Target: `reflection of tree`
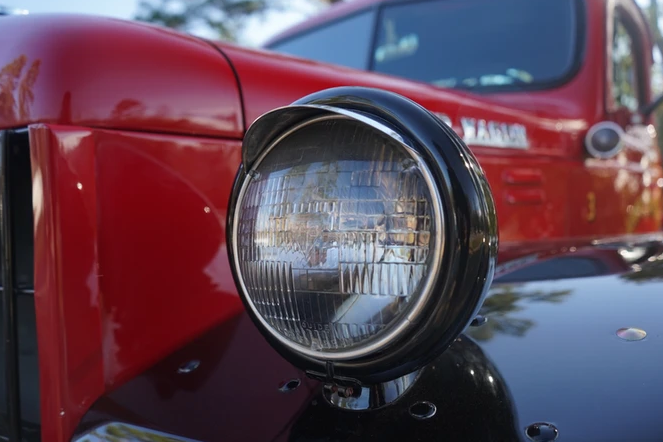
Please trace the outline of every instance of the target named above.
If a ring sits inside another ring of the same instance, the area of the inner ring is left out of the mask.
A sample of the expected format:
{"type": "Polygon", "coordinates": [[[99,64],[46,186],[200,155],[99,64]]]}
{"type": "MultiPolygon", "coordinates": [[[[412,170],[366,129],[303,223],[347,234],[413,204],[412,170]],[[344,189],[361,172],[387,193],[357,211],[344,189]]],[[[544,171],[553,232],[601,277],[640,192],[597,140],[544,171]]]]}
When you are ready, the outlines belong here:
{"type": "Polygon", "coordinates": [[[635,80],[635,66],[632,48],[632,41],[627,31],[623,25],[619,22],[615,24],[613,39],[613,52],[612,56],[613,68],[613,94],[618,104],[633,110],[637,109],[637,104],[636,92],[633,87],[635,80]]]}
{"type": "Polygon", "coordinates": [[[111,114],[111,118],[114,120],[126,120],[134,118],[143,118],[146,112],[146,108],[144,104],[134,99],[124,99],[116,105],[111,114]]]}
{"type": "Polygon", "coordinates": [[[342,0],[307,0],[300,2],[286,2],[278,0],[141,0],[138,5],[138,13],[135,18],[141,21],[145,21],[184,31],[195,29],[198,33],[202,29],[217,35],[220,39],[234,41],[242,35],[249,18],[263,19],[270,13],[282,11],[286,9],[291,12],[297,12],[306,13],[310,6],[329,5],[342,0]]]}
{"type": "Polygon", "coordinates": [[[524,309],[521,304],[525,302],[539,302],[560,303],[573,291],[569,289],[565,290],[544,291],[542,290],[526,291],[523,285],[512,284],[496,285],[490,292],[481,309],[480,313],[490,319],[483,325],[477,328],[472,327],[467,330],[468,335],[479,341],[487,341],[493,338],[496,333],[501,333],[513,336],[522,337],[535,323],[532,319],[514,318],[512,315],[524,309]]]}
{"type": "Polygon", "coordinates": [[[18,82],[24,67],[27,62],[27,58],[25,55],[21,55],[10,63],[4,66],[0,71],[0,117],[4,120],[15,121],[16,99],[14,92],[16,91],[18,82]]]}
{"type": "MultiPolygon", "coordinates": [[[[658,0],[650,0],[648,7],[644,9],[645,14],[649,22],[650,28],[659,51],[663,51],[663,37],[659,25],[659,21],[662,11],[659,9],[658,0]]],[[[652,67],[652,92],[656,95],[663,93],[662,86],[662,79],[663,80],[661,68],[662,68],[661,61],[654,58],[654,64],[652,67]]],[[[663,139],[660,135],[663,131],[663,106],[659,106],[654,113],[655,119],[655,124],[658,134],[658,146],[663,154],[663,139]]]]}
{"type": "Polygon", "coordinates": [[[19,118],[24,119],[28,117],[30,104],[32,103],[34,99],[33,88],[39,72],[40,60],[35,60],[30,66],[25,75],[22,79],[18,91],[19,118]]]}
{"type": "Polygon", "coordinates": [[[646,263],[637,271],[626,273],[619,276],[622,278],[636,283],[655,282],[663,281],[663,260],[658,260],[652,263],[646,263]]]}
{"type": "Polygon", "coordinates": [[[20,119],[26,119],[29,113],[29,108],[34,98],[33,89],[35,83],[38,75],[41,61],[37,60],[33,61],[25,72],[24,69],[28,64],[28,60],[25,55],[21,55],[0,69],[0,119],[9,122],[15,122],[20,119]]]}

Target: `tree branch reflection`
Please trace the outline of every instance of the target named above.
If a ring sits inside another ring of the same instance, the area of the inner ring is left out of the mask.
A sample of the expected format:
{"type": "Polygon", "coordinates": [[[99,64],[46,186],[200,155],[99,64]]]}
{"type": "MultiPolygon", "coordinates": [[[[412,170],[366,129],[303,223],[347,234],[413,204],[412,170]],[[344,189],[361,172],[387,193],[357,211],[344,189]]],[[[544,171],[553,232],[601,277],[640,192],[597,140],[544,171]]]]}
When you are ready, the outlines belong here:
{"type": "Polygon", "coordinates": [[[524,304],[541,302],[554,303],[562,303],[566,297],[572,293],[572,289],[547,291],[541,290],[528,290],[525,284],[504,284],[492,288],[480,311],[481,315],[487,316],[489,320],[483,325],[477,328],[472,327],[467,330],[467,334],[478,341],[487,341],[493,338],[495,334],[501,333],[522,338],[536,323],[531,319],[514,317],[516,313],[525,310],[524,304]]]}

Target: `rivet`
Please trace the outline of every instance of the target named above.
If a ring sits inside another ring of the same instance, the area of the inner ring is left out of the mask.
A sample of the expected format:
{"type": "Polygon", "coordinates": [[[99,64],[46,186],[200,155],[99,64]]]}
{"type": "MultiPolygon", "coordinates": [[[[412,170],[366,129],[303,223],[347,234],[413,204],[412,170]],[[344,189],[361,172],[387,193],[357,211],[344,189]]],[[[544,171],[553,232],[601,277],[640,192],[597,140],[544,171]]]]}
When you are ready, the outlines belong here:
{"type": "Polygon", "coordinates": [[[299,380],[295,378],[283,383],[279,388],[279,391],[285,393],[293,391],[298,388],[301,384],[300,378],[299,380]]]}
{"type": "Polygon", "coordinates": [[[557,428],[553,424],[542,422],[534,423],[530,425],[525,429],[526,435],[531,441],[538,442],[551,442],[557,439],[559,433],[557,428]]]}
{"type": "Polygon", "coordinates": [[[436,407],[433,403],[426,401],[419,401],[412,405],[409,410],[410,415],[416,419],[420,420],[424,420],[428,419],[432,417],[436,414],[436,407]]]}
{"type": "Polygon", "coordinates": [[[177,371],[178,374],[187,374],[192,372],[197,369],[200,365],[200,361],[195,359],[186,362],[181,365],[180,366],[177,371]]]}
{"type": "Polygon", "coordinates": [[[624,340],[629,341],[638,341],[644,339],[647,335],[646,331],[638,328],[631,327],[619,328],[616,333],[618,337],[624,340]]]}
{"type": "Polygon", "coordinates": [[[477,315],[472,321],[470,325],[470,326],[474,327],[478,327],[484,325],[488,320],[488,318],[482,315],[477,315]]]}

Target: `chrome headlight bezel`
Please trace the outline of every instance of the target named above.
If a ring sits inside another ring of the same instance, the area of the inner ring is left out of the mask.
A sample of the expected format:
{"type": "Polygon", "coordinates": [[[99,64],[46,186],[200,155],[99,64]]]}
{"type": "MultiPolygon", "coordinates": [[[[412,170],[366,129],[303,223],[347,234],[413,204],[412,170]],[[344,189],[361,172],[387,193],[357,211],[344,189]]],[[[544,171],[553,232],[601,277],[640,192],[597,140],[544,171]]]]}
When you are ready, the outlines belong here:
{"type": "Polygon", "coordinates": [[[322,91],[301,99],[291,105],[268,112],[254,122],[245,136],[243,147],[243,162],[236,178],[229,207],[227,231],[230,261],[235,280],[248,313],[265,338],[282,356],[314,377],[364,384],[383,382],[414,371],[448,347],[475,316],[492,280],[497,252],[497,224],[494,204],[487,180],[473,155],[454,131],[423,107],[399,95],[376,89],[353,87],[343,87],[322,91]],[[430,271],[422,294],[399,326],[367,345],[345,352],[319,352],[293,343],[273,330],[257,312],[246,290],[239,268],[236,243],[239,214],[235,212],[246,188],[250,172],[287,134],[322,118],[349,119],[367,125],[397,141],[421,166],[434,199],[435,215],[437,225],[435,269],[430,271]]]}

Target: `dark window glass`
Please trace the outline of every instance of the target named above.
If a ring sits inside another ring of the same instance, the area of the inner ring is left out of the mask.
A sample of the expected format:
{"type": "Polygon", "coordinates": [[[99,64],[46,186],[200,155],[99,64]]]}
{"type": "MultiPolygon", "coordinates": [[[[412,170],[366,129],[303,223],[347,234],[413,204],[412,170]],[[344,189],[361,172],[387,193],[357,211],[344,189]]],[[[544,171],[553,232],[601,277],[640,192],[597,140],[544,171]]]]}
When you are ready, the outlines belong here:
{"type": "Polygon", "coordinates": [[[612,94],[615,104],[619,107],[624,107],[635,112],[639,108],[637,77],[637,70],[633,39],[629,33],[627,28],[617,15],[614,23],[613,34],[612,57],[612,94]]]}
{"type": "Polygon", "coordinates": [[[379,19],[376,46],[373,52],[373,67],[375,71],[430,83],[443,87],[487,90],[508,87],[544,87],[565,77],[573,69],[579,35],[575,0],[503,0],[499,1],[473,0],[446,0],[440,1],[408,2],[385,6],[379,19]]]}
{"type": "Polygon", "coordinates": [[[271,45],[270,49],[289,54],[318,61],[341,65],[358,69],[367,69],[374,12],[370,10],[330,24],[271,45]]]}

